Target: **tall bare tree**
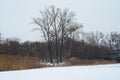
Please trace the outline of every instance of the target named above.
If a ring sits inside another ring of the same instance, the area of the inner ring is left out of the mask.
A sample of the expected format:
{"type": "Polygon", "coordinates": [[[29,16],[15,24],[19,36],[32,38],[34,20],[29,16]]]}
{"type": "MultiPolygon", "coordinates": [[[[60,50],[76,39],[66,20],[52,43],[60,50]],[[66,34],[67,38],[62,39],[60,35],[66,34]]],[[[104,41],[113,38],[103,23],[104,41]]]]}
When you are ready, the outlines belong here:
{"type": "Polygon", "coordinates": [[[67,37],[71,37],[69,36],[78,29],[79,29],[79,25],[75,23],[75,18],[74,20],[75,15],[72,11],[71,13],[68,9],[61,10],[60,8],[53,7],[55,6],[51,6],[47,8],[44,9],[46,10],[40,11],[41,17],[39,18],[33,18],[34,23],[38,25],[40,27],[36,29],[42,31],[45,41],[46,40],[49,52],[51,63],[53,62],[53,52],[52,47],[55,46],[55,52],[56,56],[55,57],[57,61],[57,63],[62,62],[63,51],[64,39],[67,37]]]}

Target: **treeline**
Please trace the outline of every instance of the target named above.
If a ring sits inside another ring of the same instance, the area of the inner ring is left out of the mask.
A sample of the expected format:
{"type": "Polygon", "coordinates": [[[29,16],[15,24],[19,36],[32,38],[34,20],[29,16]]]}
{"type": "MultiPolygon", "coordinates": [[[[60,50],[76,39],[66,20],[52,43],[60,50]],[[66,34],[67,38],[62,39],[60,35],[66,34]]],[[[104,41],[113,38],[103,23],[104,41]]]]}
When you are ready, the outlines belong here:
{"type": "MultiPolygon", "coordinates": [[[[120,33],[114,32],[108,33],[110,34],[105,34],[101,32],[88,32],[90,33],[80,32],[82,33],[78,34],[79,36],[76,35],[76,38],[70,39],[71,40],[72,44],[71,52],[70,57],[76,57],[82,59],[104,59],[105,55],[111,53],[109,52],[116,50],[114,51],[119,51],[120,49],[120,33]]],[[[67,41],[67,45],[66,43],[65,46],[67,49],[68,51],[70,46],[69,42],[71,42],[69,41],[67,41]]]]}
{"type": "MultiPolygon", "coordinates": [[[[68,38],[70,37],[65,38],[64,42],[63,51],[63,56],[62,54],[63,59],[69,58],[72,57],[76,57],[82,59],[103,59],[104,55],[105,54],[109,53],[110,50],[119,50],[120,48],[120,33],[113,32],[109,34],[106,35],[100,32],[93,33],[93,32],[88,33],[82,32],[78,35],[74,36],[74,38],[68,38]]],[[[46,42],[33,42],[27,41],[22,43],[21,44],[20,39],[15,38],[11,39],[7,39],[3,40],[4,39],[0,38],[0,54],[18,55],[23,56],[29,56],[36,57],[40,58],[40,59],[45,61],[49,61],[49,51],[46,42]]],[[[51,46],[53,54],[53,59],[55,59],[56,54],[55,47],[56,46],[51,46]]]]}

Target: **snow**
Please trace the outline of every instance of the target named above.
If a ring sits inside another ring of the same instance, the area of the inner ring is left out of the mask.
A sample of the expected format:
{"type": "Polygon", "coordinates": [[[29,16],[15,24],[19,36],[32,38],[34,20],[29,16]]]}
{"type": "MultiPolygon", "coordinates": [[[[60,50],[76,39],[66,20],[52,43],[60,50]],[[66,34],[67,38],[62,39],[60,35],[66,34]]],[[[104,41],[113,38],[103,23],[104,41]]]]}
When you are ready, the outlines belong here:
{"type": "Polygon", "coordinates": [[[40,62],[41,65],[54,66],[56,67],[59,66],[69,65],[70,64],[66,62],[58,63],[53,62],[55,63],[45,62],[40,62]]]}
{"type": "Polygon", "coordinates": [[[80,66],[64,67],[58,67],[46,68],[36,69],[26,70],[14,71],[0,72],[0,80],[120,80],[120,64],[113,64],[109,65],[104,65],[88,66],[80,66]]]}

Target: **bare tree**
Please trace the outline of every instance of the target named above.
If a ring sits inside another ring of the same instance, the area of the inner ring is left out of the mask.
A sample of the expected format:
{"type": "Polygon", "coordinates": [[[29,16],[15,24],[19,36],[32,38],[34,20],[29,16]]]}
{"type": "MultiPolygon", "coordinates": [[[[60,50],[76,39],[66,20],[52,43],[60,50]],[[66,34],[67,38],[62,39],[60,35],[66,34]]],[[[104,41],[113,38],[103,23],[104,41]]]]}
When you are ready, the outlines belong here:
{"type": "Polygon", "coordinates": [[[60,8],[53,7],[55,6],[51,6],[47,8],[46,7],[44,11],[40,11],[41,17],[39,18],[33,18],[34,23],[38,25],[40,27],[36,29],[42,31],[44,38],[47,43],[50,57],[51,63],[53,62],[53,52],[52,47],[55,46],[55,55],[56,55],[55,57],[57,61],[57,63],[62,62],[63,51],[64,39],[69,36],[71,37],[72,33],[76,31],[79,27],[78,24],[76,24],[74,19],[75,15],[72,11],[71,13],[68,9],[61,10],[60,8]]]}
{"type": "Polygon", "coordinates": [[[120,34],[116,32],[111,32],[111,34],[109,34],[108,38],[109,46],[111,50],[119,50],[120,48],[120,34]]]}

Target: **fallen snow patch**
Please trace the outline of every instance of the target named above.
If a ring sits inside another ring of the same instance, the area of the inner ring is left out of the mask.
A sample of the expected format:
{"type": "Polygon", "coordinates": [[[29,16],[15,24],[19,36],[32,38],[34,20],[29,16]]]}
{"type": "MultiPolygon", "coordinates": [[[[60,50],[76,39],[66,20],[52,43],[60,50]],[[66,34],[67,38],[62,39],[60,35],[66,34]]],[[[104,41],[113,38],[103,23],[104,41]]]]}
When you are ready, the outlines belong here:
{"type": "Polygon", "coordinates": [[[105,65],[89,66],[82,66],[66,67],[56,67],[48,68],[36,69],[26,70],[16,71],[0,72],[0,80],[120,80],[120,64],[114,64],[110,65],[105,65]]]}
{"type": "Polygon", "coordinates": [[[52,66],[56,67],[61,66],[69,65],[69,63],[67,62],[56,63],[44,62],[40,62],[41,65],[52,66]]]}

